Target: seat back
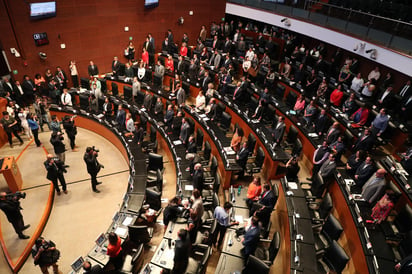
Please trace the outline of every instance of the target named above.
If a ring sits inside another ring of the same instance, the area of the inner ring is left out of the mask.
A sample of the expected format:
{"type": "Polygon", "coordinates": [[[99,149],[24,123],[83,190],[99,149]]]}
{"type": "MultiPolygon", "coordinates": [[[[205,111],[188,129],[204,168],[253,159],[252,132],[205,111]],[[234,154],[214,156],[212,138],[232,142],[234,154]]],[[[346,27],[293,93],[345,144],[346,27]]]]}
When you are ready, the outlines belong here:
{"type": "Polygon", "coordinates": [[[201,149],[203,144],[204,135],[203,131],[199,128],[197,128],[196,135],[196,144],[197,148],[201,149]]]}
{"type": "Polygon", "coordinates": [[[157,211],[158,210],[160,210],[161,206],[161,192],[158,192],[151,189],[146,189],[145,194],[145,203],[150,205],[150,209],[151,208],[157,211]]]}
{"type": "Polygon", "coordinates": [[[226,112],[223,112],[222,115],[221,122],[221,126],[224,130],[228,130],[229,129],[231,124],[232,116],[226,112]]]}
{"type": "Polygon", "coordinates": [[[273,184],[272,187],[272,191],[274,195],[275,199],[274,205],[275,207],[279,196],[279,188],[277,184],[273,184]]]}
{"type": "Polygon", "coordinates": [[[399,249],[402,259],[410,254],[412,254],[412,230],[411,230],[407,232],[404,239],[400,242],[399,249]]]}
{"type": "Polygon", "coordinates": [[[132,98],[132,88],[128,86],[124,86],[123,91],[124,99],[126,99],[127,100],[132,98]]]}
{"type": "Polygon", "coordinates": [[[319,173],[317,173],[314,175],[314,179],[311,185],[311,189],[312,195],[313,195],[320,198],[321,197],[323,193],[325,188],[325,184],[323,179],[322,176],[319,175],[319,173]]]}
{"type": "Polygon", "coordinates": [[[255,110],[258,105],[258,99],[253,96],[251,96],[249,103],[249,111],[252,113],[254,113],[255,110]]]}
{"type": "Polygon", "coordinates": [[[256,167],[257,167],[261,168],[263,164],[265,158],[265,154],[262,148],[263,147],[259,147],[257,150],[256,158],[255,159],[255,163],[256,167]]]}
{"type": "Polygon", "coordinates": [[[286,89],[285,86],[281,85],[282,84],[277,84],[276,89],[275,97],[279,99],[282,99],[284,97],[285,89],[286,89]]]}
{"type": "Polygon", "coordinates": [[[207,140],[204,145],[204,149],[203,158],[206,160],[204,161],[209,161],[211,156],[211,146],[209,142],[207,140]]]}
{"type": "Polygon", "coordinates": [[[286,104],[290,107],[292,108],[295,104],[297,99],[297,94],[295,92],[291,91],[290,90],[286,98],[286,104]]]}
{"type": "Polygon", "coordinates": [[[200,260],[199,266],[197,270],[196,274],[202,274],[206,273],[206,272],[208,261],[212,252],[212,247],[209,246],[205,251],[201,261],[200,260]]]}
{"type": "Polygon", "coordinates": [[[294,144],[296,139],[297,139],[298,133],[298,131],[295,126],[291,125],[288,132],[286,141],[290,144],[294,144]]]}
{"type": "Polygon", "coordinates": [[[329,214],[329,216],[324,224],[322,228],[322,233],[324,233],[329,239],[329,241],[335,240],[337,241],[343,231],[343,227],[342,226],[335,216],[331,214],[329,214]]]}
{"type": "Polygon", "coordinates": [[[329,214],[333,206],[333,202],[331,197],[329,193],[326,193],[322,201],[319,206],[319,214],[320,218],[325,219],[329,214]]]}
{"type": "Polygon", "coordinates": [[[226,108],[225,104],[221,102],[220,101],[217,105],[216,112],[216,119],[219,120],[221,119],[222,115],[226,108]]]}
{"type": "Polygon", "coordinates": [[[252,255],[251,254],[248,258],[246,265],[242,272],[242,274],[257,274],[255,273],[264,274],[268,274],[269,272],[270,267],[263,262],[263,261],[252,255]]]}
{"type": "Polygon", "coordinates": [[[404,233],[408,231],[412,230],[412,209],[410,205],[406,204],[404,208],[401,210],[396,218],[395,223],[396,227],[398,228],[400,232],[404,233]]]}
{"type": "Polygon", "coordinates": [[[84,77],[80,78],[80,84],[81,88],[87,89],[88,90],[90,89],[90,85],[89,80],[88,78],[82,78],[84,77]]]}
{"type": "Polygon", "coordinates": [[[299,156],[301,154],[303,147],[301,140],[298,138],[296,138],[296,140],[293,146],[292,152],[292,156],[293,155],[299,156]]]}
{"type": "Polygon", "coordinates": [[[112,82],[111,84],[111,88],[113,96],[118,96],[118,87],[117,83],[112,82]]]}
{"type": "Polygon", "coordinates": [[[148,168],[146,169],[151,170],[155,170],[153,171],[159,170],[157,169],[163,170],[163,156],[158,154],[153,153],[149,153],[149,157],[148,168]]]}
{"type": "Polygon", "coordinates": [[[156,128],[152,125],[150,127],[150,141],[151,143],[155,142],[157,138],[156,139],[157,132],[156,128]]]}
{"type": "Polygon", "coordinates": [[[217,158],[214,156],[213,155],[212,160],[210,168],[210,172],[212,177],[216,177],[215,176],[217,172],[218,165],[217,158]]]}
{"type": "Polygon", "coordinates": [[[329,246],[326,250],[324,257],[325,263],[335,271],[340,274],[346,266],[346,265],[349,260],[349,258],[347,254],[343,248],[342,248],[335,240],[331,242],[329,246]]]}
{"type": "Polygon", "coordinates": [[[253,154],[255,148],[256,142],[256,137],[251,133],[249,133],[247,142],[247,146],[249,153],[249,154],[253,154]]]}
{"type": "Polygon", "coordinates": [[[213,189],[214,193],[216,193],[218,196],[221,182],[220,176],[218,174],[215,176],[215,180],[213,185],[213,189]]]}
{"type": "Polygon", "coordinates": [[[278,252],[280,248],[280,241],[281,241],[280,237],[280,233],[277,231],[275,231],[273,237],[273,238],[270,244],[269,249],[269,261],[273,264],[274,259],[275,259],[278,252]]]}

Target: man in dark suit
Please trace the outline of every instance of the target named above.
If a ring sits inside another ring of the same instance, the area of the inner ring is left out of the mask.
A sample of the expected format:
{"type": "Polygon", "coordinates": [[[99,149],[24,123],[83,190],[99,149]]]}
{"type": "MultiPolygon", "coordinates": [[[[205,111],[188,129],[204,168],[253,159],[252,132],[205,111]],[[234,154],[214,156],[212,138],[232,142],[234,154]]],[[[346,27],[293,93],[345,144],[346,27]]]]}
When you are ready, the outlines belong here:
{"type": "Polygon", "coordinates": [[[275,128],[274,129],[272,135],[274,139],[274,142],[279,145],[282,142],[286,126],[284,122],[284,118],[283,116],[279,116],[278,121],[275,128]]]}
{"type": "Polygon", "coordinates": [[[162,51],[164,51],[168,53],[172,53],[170,51],[171,48],[170,43],[168,37],[165,37],[165,39],[162,43],[162,51]]]}
{"type": "Polygon", "coordinates": [[[47,171],[47,179],[51,181],[53,181],[52,182],[57,193],[57,195],[61,195],[60,189],[58,185],[59,180],[62,187],[64,193],[67,194],[66,184],[65,179],[63,175],[63,171],[65,174],[67,171],[63,162],[61,162],[58,158],[54,158],[52,154],[47,154],[47,159],[44,163],[44,165],[47,171]]]}
{"type": "Polygon", "coordinates": [[[257,247],[259,241],[260,231],[259,225],[258,223],[259,219],[255,216],[254,215],[251,219],[251,223],[250,227],[246,230],[244,237],[242,240],[242,243],[244,247],[242,250],[242,254],[245,261],[247,261],[249,255],[253,255],[257,247]]]}
{"type": "Polygon", "coordinates": [[[399,112],[399,114],[401,121],[406,122],[411,120],[412,112],[412,95],[409,95],[409,97],[402,100],[401,105],[398,112],[399,112]]]}
{"type": "Polygon", "coordinates": [[[244,142],[242,147],[239,151],[236,157],[236,161],[237,163],[242,169],[243,170],[239,171],[239,178],[242,178],[244,174],[244,169],[245,171],[247,161],[248,159],[249,151],[247,146],[247,142],[244,142]]]}
{"type": "Polygon", "coordinates": [[[112,62],[112,69],[113,75],[114,77],[118,77],[120,73],[121,65],[120,61],[119,61],[117,56],[115,56],[112,62]]]}
{"type": "Polygon", "coordinates": [[[2,84],[3,88],[6,93],[9,92],[11,96],[12,95],[14,91],[14,85],[10,79],[6,77],[4,79],[3,77],[3,82],[2,84]]]}
{"type": "Polygon", "coordinates": [[[34,98],[34,93],[36,92],[36,88],[33,81],[32,81],[28,75],[24,75],[24,80],[22,84],[22,88],[24,93],[25,103],[30,104],[33,102],[34,98]]]}
{"type": "Polygon", "coordinates": [[[336,142],[336,141],[340,135],[339,122],[334,122],[332,126],[329,129],[325,135],[325,139],[328,144],[332,144],[332,143],[336,142]]]}
{"type": "Polygon", "coordinates": [[[390,86],[389,87],[377,96],[377,104],[378,108],[384,108],[389,110],[393,110],[395,106],[394,104],[395,102],[395,97],[393,92],[393,88],[394,87],[390,86]]]}
{"type": "Polygon", "coordinates": [[[188,139],[190,126],[188,122],[187,122],[185,118],[182,118],[182,123],[180,131],[179,139],[184,143],[182,144],[186,144],[186,143],[188,139]]]}
{"type": "Polygon", "coordinates": [[[200,163],[196,163],[194,166],[194,171],[192,176],[193,178],[193,187],[194,189],[198,189],[201,194],[203,190],[203,171],[202,164],[200,163]]]}
{"type": "Polygon", "coordinates": [[[226,71],[223,71],[221,78],[220,85],[220,92],[222,96],[225,96],[227,91],[228,84],[231,84],[232,80],[232,78],[230,74],[226,71]]]}
{"type": "Polygon", "coordinates": [[[354,178],[356,184],[356,188],[359,189],[363,187],[367,180],[371,177],[375,170],[376,169],[371,157],[368,156],[365,160],[357,169],[355,173],[354,178]]]}
{"type": "Polygon", "coordinates": [[[326,131],[329,124],[329,120],[326,114],[326,110],[324,109],[322,109],[319,115],[315,121],[314,123],[315,133],[319,135],[321,138],[326,131]]]}
{"type": "Polygon", "coordinates": [[[116,116],[116,120],[118,129],[121,131],[125,129],[126,113],[124,109],[123,108],[122,104],[119,104],[116,116]]]}
{"type": "Polygon", "coordinates": [[[242,98],[243,94],[243,89],[241,87],[241,82],[238,82],[236,87],[234,91],[233,97],[233,101],[237,103],[239,103],[242,98]]]}
{"type": "Polygon", "coordinates": [[[89,76],[94,76],[99,74],[99,72],[98,68],[94,63],[93,61],[90,61],[90,65],[88,67],[88,72],[89,76]]]}
{"type": "Polygon", "coordinates": [[[169,129],[172,125],[174,113],[173,109],[173,105],[169,104],[167,109],[166,114],[164,118],[164,122],[167,128],[169,129]]]}
{"type": "Polygon", "coordinates": [[[143,105],[145,109],[149,112],[151,110],[152,102],[152,96],[147,90],[144,98],[144,100],[143,105]]]}
{"type": "Polygon", "coordinates": [[[259,221],[261,221],[263,227],[267,227],[267,226],[269,222],[271,213],[273,210],[275,206],[277,199],[277,198],[270,187],[269,184],[264,184],[263,187],[263,191],[260,198],[257,203],[253,203],[253,204],[249,212],[250,216],[254,216],[254,215],[259,217],[259,221]]]}
{"type": "Polygon", "coordinates": [[[212,80],[210,76],[209,75],[209,71],[206,70],[204,74],[203,80],[202,78],[200,82],[201,83],[201,87],[205,94],[208,89],[208,84],[212,82],[212,80]]]}
{"type": "Polygon", "coordinates": [[[322,178],[324,182],[329,182],[329,181],[332,177],[337,165],[336,166],[335,155],[336,154],[330,153],[328,159],[322,165],[319,171],[319,174],[322,178]]]}
{"type": "Polygon", "coordinates": [[[372,149],[373,146],[375,142],[375,139],[371,132],[369,128],[365,128],[364,132],[356,141],[353,147],[353,152],[355,152],[359,150],[362,150],[367,152],[372,149]]]}
{"type": "Polygon", "coordinates": [[[143,48],[145,48],[149,54],[154,54],[154,48],[153,48],[151,43],[150,42],[150,38],[147,36],[144,43],[143,44],[143,48]]]}
{"type": "Polygon", "coordinates": [[[184,66],[185,68],[183,57],[181,56],[178,57],[178,62],[176,70],[176,72],[178,75],[182,75],[182,74],[184,71],[184,66]]]}
{"type": "Polygon", "coordinates": [[[322,146],[321,146],[315,150],[312,161],[313,165],[312,172],[312,176],[306,179],[312,181],[315,176],[318,172],[323,163],[328,159],[330,151],[328,145],[326,141],[323,141],[322,146]]]}
{"type": "Polygon", "coordinates": [[[189,255],[191,251],[191,243],[188,235],[189,235],[187,230],[183,229],[181,229],[178,233],[178,238],[175,243],[174,262],[172,273],[180,274],[184,274],[186,270],[188,263],[189,259],[189,255]]]}
{"type": "Polygon", "coordinates": [[[56,69],[55,78],[58,79],[58,83],[60,84],[61,88],[67,88],[68,79],[65,72],[64,71],[59,65],[56,69]]]}
{"type": "Polygon", "coordinates": [[[100,191],[95,187],[100,184],[102,183],[97,181],[97,175],[101,168],[104,166],[100,164],[97,159],[98,155],[98,153],[95,149],[91,147],[87,147],[86,151],[83,158],[86,164],[88,173],[89,173],[91,177],[92,190],[96,193],[100,193],[100,191]]]}
{"type": "Polygon", "coordinates": [[[186,95],[185,91],[180,85],[179,83],[177,86],[177,90],[178,89],[176,96],[176,99],[178,107],[182,107],[185,103],[186,99],[186,95]]]}
{"type": "Polygon", "coordinates": [[[361,194],[363,199],[369,203],[370,205],[374,205],[381,197],[385,191],[386,183],[385,177],[386,173],[386,169],[378,169],[375,174],[374,176],[373,176],[366,182],[362,188],[362,192],[361,194]]]}
{"type": "Polygon", "coordinates": [[[225,41],[223,45],[223,49],[222,47],[224,53],[230,53],[232,45],[232,42],[229,37],[226,37],[225,41]]]}
{"type": "Polygon", "coordinates": [[[402,99],[409,98],[410,95],[412,95],[412,89],[411,80],[408,80],[405,84],[400,90],[398,93],[398,94],[402,99]]]}
{"type": "Polygon", "coordinates": [[[207,112],[207,116],[213,121],[216,117],[217,113],[217,106],[216,101],[213,97],[211,100],[211,102],[210,109],[208,113],[207,112]]]}
{"type": "Polygon", "coordinates": [[[186,153],[197,153],[197,147],[194,136],[192,135],[190,135],[189,138],[187,145],[186,153]]]}

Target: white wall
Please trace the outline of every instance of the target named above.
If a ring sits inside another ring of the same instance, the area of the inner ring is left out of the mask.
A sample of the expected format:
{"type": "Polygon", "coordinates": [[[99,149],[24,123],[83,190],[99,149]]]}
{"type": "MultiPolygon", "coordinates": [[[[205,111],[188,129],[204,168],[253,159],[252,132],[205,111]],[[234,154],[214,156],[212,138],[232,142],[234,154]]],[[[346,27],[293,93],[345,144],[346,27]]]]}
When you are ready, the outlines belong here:
{"type": "Polygon", "coordinates": [[[288,28],[281,20],[285,18],[285,16],[278,15],[273,13],[252,8],[246,7],[230,3],[226,3],[226,13],[252,19],[258,21],[276,26],[309,36],[357,54],[371,60],[370,54],[365,53],[366,50],[371,49],[377,49],[377,56],[375,62],[385,65],[407,75],[412,76],[412,58],[394,51],[351,36],[322,27],[317,25],[291,18],[289,18],[291,24],[288,28]],[[363,50],[359,48],[356,52],[353,50],[355,46],[361,43],[361,42],[366,44],[363,50]]]}

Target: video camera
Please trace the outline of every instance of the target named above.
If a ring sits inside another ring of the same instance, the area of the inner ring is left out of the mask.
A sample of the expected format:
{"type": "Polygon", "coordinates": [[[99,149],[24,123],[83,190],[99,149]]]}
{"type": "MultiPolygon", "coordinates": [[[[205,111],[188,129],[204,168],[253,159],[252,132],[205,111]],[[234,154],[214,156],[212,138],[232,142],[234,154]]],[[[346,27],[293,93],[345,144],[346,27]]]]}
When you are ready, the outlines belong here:
{"type": "Polygon", "coordinates": [[[27,193],[18,191],[15,193],[8,194],[5,196],[6,200],[14,200],[25,199],[26,195],[26,194],[27,193]]]}

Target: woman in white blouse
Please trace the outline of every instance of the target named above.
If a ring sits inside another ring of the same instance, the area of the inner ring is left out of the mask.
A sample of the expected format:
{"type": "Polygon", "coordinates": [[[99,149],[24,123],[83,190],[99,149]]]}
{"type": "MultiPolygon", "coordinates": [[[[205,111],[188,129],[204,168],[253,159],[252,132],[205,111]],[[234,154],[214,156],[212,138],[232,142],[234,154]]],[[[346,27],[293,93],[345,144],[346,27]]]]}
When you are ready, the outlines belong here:
{"type": "Polygon", "coordinates": [[[146,71],[145,67],[145,63],[142,61],[141,61],[138,69],[137,76],[139,81],[143,81],[143,80],[145,76],[146,71]]]}
{"type": "Polygon", "coordinates": [[[73,60],[71,60],[69,65],[71,78],[73,83],[73,87],[77,88],[79,87],[78,70],[77,72],[76,62],[73,60]]]}
{"type": "Polygon", "coordinates": [[[196,111],[204,111],[206,103],[206,99],[204,95],[203,96],[203,91],[200,90],[198,96],[196,98],[196,111]]]}

